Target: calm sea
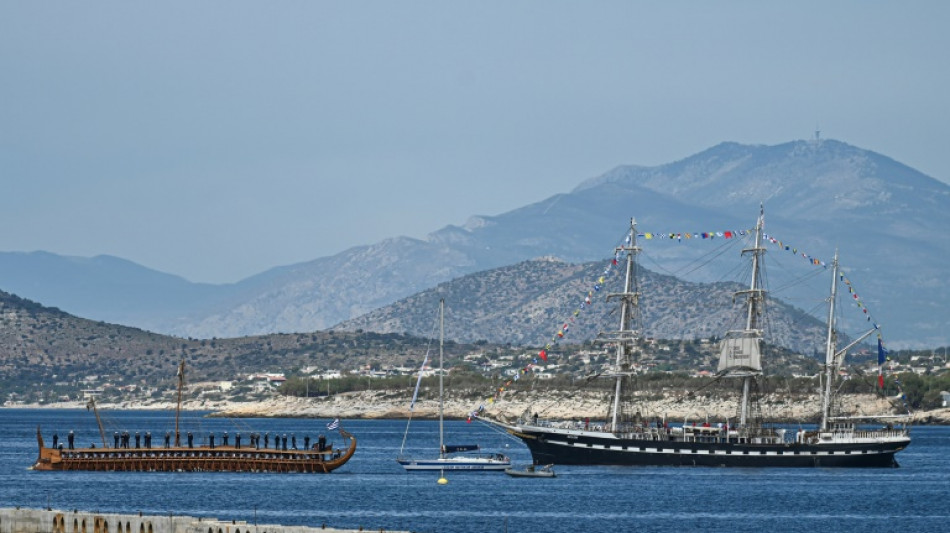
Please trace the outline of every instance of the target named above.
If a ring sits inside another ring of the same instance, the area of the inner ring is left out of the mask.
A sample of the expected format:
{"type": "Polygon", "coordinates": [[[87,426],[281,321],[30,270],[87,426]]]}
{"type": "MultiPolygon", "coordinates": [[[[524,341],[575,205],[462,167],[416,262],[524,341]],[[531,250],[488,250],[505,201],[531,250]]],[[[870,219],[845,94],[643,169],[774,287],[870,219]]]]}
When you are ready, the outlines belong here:
{"type": "MultiPolygon", "coordinates": [[[[100,440],[92,415],[83,410],[0,409],[0,506],[47,507],[121,513],[181,514],[260,523],[434,532],[489,532],[750,531],[816,532],[830,530],[924,532],[949,531],[950,512],[950,427],[914,427],[912,445],[898,456],[900,469],[737,469],[711,468],[557,467],[557,479],[513,479],[501,473],[448,474],[449,485],[437,485],[437,474],[407,474],[395,462],[407,422],[343,420],[344,427],[359,438],[358,451],[346,466],[328,475],[34,472],[27,469],[36,458],[36,427],[41,424],[46,440],[57,430],[61,438],[72,429],[83,446],[100,440]]],[[[182,427],[199,435],[256,431],[315,436],[325,431],[326,420],[298,419],[208,419],[197,413],[183,414],[182,427]]],[[[452,421],[445,426],[450,443],[478,443],[484,448],[506,452],[519,465],[531,462],[525,446],[483,424],[452,421]]],[[[110,433],[113,428],[162,434],[175,424],[170,412],[129,412],[104,415],[110,433]]],[[[406,448],[415,455],[435,452],[438,440],[436,421],[414,421],[406,448]]]]}

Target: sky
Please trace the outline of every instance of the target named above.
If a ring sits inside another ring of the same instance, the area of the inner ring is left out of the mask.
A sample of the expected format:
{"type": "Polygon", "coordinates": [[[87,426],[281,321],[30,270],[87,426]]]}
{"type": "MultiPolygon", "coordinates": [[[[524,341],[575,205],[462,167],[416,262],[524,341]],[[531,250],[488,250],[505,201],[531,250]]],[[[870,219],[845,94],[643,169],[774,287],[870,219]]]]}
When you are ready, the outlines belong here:
{"type": "Polygon", "coordinates": [[[278,266],[312,260],[395,236],[422,237],[449,224],[462,225],[473,215],[497,215],[573,189],[576,185],[622,164],[658,165],[682,159],[726,140],[751,144],[780,144],[821,134],[892,158],[948,183],[950,1],[571,1],[292,1],[34,2],[0,1],[0,252],[44,251],[82,257],[110,254],[197,282],[230,283],[278,266]]]}

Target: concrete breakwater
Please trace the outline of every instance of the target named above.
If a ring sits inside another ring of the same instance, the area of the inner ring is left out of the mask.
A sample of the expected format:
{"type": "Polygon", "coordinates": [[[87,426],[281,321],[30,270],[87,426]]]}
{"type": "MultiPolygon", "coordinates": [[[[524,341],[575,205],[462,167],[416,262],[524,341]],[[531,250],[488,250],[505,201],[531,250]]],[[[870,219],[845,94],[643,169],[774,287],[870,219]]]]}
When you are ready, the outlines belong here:
{"type": "Polygon", "coordinates": [[[387,531],[382,529],[336,529],[323,525],[319,527],[273,525],[269,524],[251,524],[241,521],[224,521],[213,518],[200,518],[177,515],[168,515],[116,514],[70,510],[9,508],[0,508],[0,533],[351,533],[359,531],[387,531]]]}

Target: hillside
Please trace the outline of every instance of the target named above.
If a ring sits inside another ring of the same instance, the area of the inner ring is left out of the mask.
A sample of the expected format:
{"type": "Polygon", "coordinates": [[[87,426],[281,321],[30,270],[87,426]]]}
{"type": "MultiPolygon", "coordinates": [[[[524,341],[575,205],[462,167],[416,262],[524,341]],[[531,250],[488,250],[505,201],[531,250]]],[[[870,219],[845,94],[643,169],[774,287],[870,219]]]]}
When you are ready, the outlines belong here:
{"type": "MultiPolygon", "coordinates": [[[[536,353],[525,340],[497,346],[478,337],[479,328],[501,328],[513,339],[538,335],[556,314],[547,309],[549,305],[568,307],[559,290],[563,284],[583,284],[592,272],[592,265],[574,265],[544,259],[462,278],[408,300],[367,320],[388,325],[389,332],[367,332],[352,324],[352,331],[338,330],[296,334],[279,334],[223,339],[184,339],[77,317],[0,291],[0,398],[18,403],[50,403],[67,396],[74,402],[81,389],[106,388],[111,401],[168,402],[176,384],[176,368],[181,358],[186,361],[186,382],[193,383],[206,381],[245,383],[230,396],[241,395],[252,375],[268,373],[286,374],[291,379],[284,385],[302,387],[303,369],[336,370],[346,376],[358,370],[394,371],[382,386],[408,387],[411,380],[403,376],[416,370],[427,352],[435,350],[437,297],[444,296],[450,302],[444,351],[448,368],[462,365],[465,356],[468,366],[486,380],[520,368],[536,353]],[[543,296],[524,299],[518,309],[537,311],[530,321],[511,320],[501,305],[507,295],[522,291],[543,296]],[[493,312],[482,311],[477,302],[499,303],[493,312]],[[477,316],[492,317],[487,321],[478,321],[477,316]]],[[[689,336],[686,340],[645,343],[643,360],[657,370],[710,371],[716,366],[715,342],[700,342],[689,336]]],[[[597,334],[593,320],[578,326],[570,341],[551,351],[553,369],[562,376],[582,376],[600,372],[611,360],[604,348],[581,342],[597,334]]],[[[810,374],[817,368],[814,360],[777,347],[768,348],[772,372],[810,374]]],[[[368,372],[341,380],[335,390],[368,387],[368,372]]],[[[815,324],[787,325],[787,338],[792,340],[813,328],[815,324]]],[[[653,281],[679,289],[675,278],[653,276],[653,281]]],[[[650,307],[661,309],[676,295],[653,299],[650,307]]],[[[605,305],[599,305],[589,318],[610,318],[605,305]]],[[[705,289],[718,300],[726,287],[709,286],[705,289]]],[[[682,315],[690,323],[705,323],[691,312],[682,315]]]]}
{"type": "MultiPolygon", "coordinates": [[[[371,412],[401,412],[415,382],[414,374],[426,352],[435,349],[433,340],[407,334],[336,331],[205,340],[183,339],[76,317],[0,291],[0,397],[6,405],[44,405],[76,407],[83,388],[103,388],[103,401],[115,408],[166,408],[175,402],[175,370],[180,359],[186,359],[187,407],[191,409],[227,409],[236,402],[251,410],[258,401],[276,399],[278,395],[322,397],[332,386],[332,402],[336,409],[349,409],[346,392],[380,391],[387,403],[368,407],[371,412]],[[253,388],[248,378],[259,373],[283,373],[290,379],[280,387],[253,388]],[[318,369],[315,374],[330,369],[365,372],[327,381],[303,371],[305,367],[318,369]],[[368,370],[396,369],[385,378],[373,379],[368,370]]],[[[731,384],[710,380],[718,356],[715,342],[693,340],[673,341],[655,340],[640,344],[643,384],[655,392],[669,390],[703,390],[707,393],[730,390],[731,384]],[[701,371],[708,377],[686,377],[701,371]]],[[[449,372],[448,385],[471,404],[496,387],[498,379],[522,368],[537,352],[518,346],[498,346],[479,341],[470,343],[447,340],[444,349],[449,372]]],[[[523,390],[580,387],[594,392],[610,385],[594,379],[612,362],[612,352],[587,343],[564,343],[549,352],[550,362],[537,370],[538,380],[522,380],[523,390]]],[[[893,353],[893,361],[914,407],[930,406],[941,400],[938,391],[945,388],[946,347],[942,357],[920,352],[893,353]],[[914,375],[922,368],[931,369],[923,376],[914,375]]],[[[807,393],[815,386],[811,377],[819,370],[817,360],[771,345],[766,346],[768,374],[779,379],[766,381],[767,386],[807,393]]],[[[569,278],[584,272],[586,267],[547,260],[516,265],[515,273],[521,278],[520,268],[546,279],[560,271],[569,278]]],[[[845,382],[844,392],[872,391],[875,381],[866,368],[868,358],[857,357],[852,380],[845,382]]],[[[466,317],[455,314],[448,324],[450,331],[466,332],[466,317]]],[[[420,399],[432,398],[435,377],[425,379],[420,399]]],[[[434,327],[434,312],[418,312],[418,320],[434,327]]],[[[478,279],[463,279],[460,286],[468,292],[478,279]]],[[[458,292],[458,288],[439,287],[448,299],[458,292]]],[[[511,272],[487,272],[484,277],[511,275],[511,272]]]]}
{"type": "MultiPolygon", "coordinates": [[[[318,332],[303,334],[277,334],[227,339],[186,339],[157,334],[134,328],[83,319],[0,291],[0,392],[28,402],[56,398],[64,391],[74,394],[80,388],[93,388],[108,384],[113,388],[132,387],[160,394],[175,387],[177,366],[180,359],[186,359],[188,381],[244,379],[249,374],[269,372],[291,372],[305,366],[333,369],[350,369],[362,364],[370,365],[420,363],[430,344],[429,340],[397,334],[382,334],[367,332],[318,332]]],[[[473,347],[447,343],[446,352],[455,358],[470,352],[473,347]]]]}
{"type": "MultiPolygon", "coordinates": [[[[561,343],[577,343],[595,339],[599,333],[617,329],[616,305],[604,302],[606,293],[622,289],[622,274],[614,270],[587,306],[579,306],[603,273],[603,263],[572,264],[552,259],[539,259],[463,276],[338,325],[334,331],[369,330],[388,333],[400,332],[423,336],[432,334],[434,311],[440,298],[446,299],[446,335],[461,342],[490,341],[518,346],[544,346],[568,322],[570,326],[561,343]]],[[[642,326],[643,336],[661,339],[719,338],[729,329],[742,329],[744,317],[742,302],[733,303],[733,293],[743,287],[735,283],[692,283],[641,268],[642,326]]],[[[768,299],[767,339],[770,343],[808,354],[823,352],[826,326],[814,318],[778,300],[768,299]]]]}

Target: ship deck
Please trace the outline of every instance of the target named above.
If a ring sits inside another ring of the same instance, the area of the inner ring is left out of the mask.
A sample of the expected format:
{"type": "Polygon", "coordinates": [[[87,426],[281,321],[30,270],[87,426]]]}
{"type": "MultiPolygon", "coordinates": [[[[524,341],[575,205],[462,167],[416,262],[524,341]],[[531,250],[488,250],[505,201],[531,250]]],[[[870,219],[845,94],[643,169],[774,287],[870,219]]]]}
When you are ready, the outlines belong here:
{"type": "Polygon", "coordinates": [[[350,442],[346,449],[328,447],[321,449],[272,449],[230,446],[169,447],[165,448],[85,448],[69,449],[44,447],[42,438],[38,436],[40,454],[32,469],[39,470],[53,470],[169,472],[224,472],[327,473],[345,464],[356,450],[356,439],[347,432],[340,432],[350,442]]]}

